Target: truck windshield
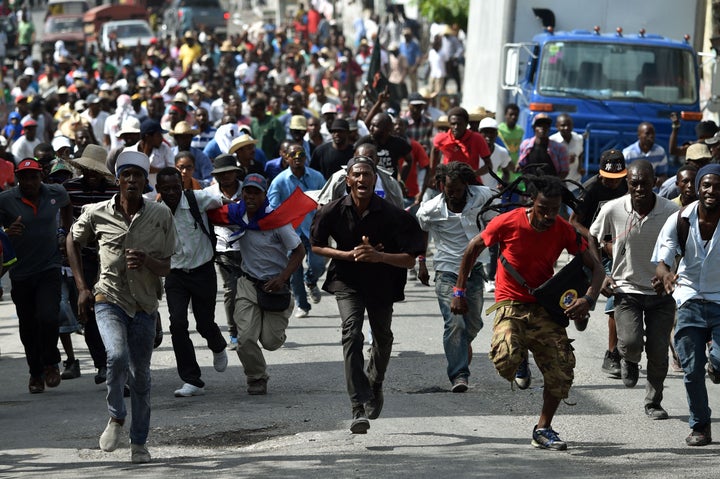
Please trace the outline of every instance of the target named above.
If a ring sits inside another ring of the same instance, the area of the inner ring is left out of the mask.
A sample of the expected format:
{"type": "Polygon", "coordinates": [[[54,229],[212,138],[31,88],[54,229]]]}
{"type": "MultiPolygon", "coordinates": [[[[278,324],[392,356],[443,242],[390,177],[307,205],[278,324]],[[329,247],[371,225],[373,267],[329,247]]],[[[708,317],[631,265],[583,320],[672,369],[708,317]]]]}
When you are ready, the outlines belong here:
{"type": "Polygon", "coordinates": [[[697,101],[696,80],[694,57],[690,51],[662,46],[603,43],[563,42],[548,42],[543,49],[538,78],[538,92],[550,96],[584,97],[605,100],[611,99],[682,104],[691,104],[697,101]]]}

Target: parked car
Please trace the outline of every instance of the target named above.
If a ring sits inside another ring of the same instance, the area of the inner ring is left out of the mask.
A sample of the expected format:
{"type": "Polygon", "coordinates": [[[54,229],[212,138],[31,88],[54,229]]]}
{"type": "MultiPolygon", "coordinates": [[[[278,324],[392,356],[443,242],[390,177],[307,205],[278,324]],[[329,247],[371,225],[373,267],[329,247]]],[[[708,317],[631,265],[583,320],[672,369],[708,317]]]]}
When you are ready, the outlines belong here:
{"type": "Polygon", "coordinates": [[[72,56],[84,55],[85,51],[85,37],[83,31],[83,18],[82,14],[77,14],[73,15],[60,15],[48,17],[45,23],[42,39],[41,48],[43,54],[53,52],[55,48],[55,43],[61,39],[64,43],[65,47],[72,56]]]}
{"type": "Polygon", "coordinates": [[[86,47],[89,51],[92,47],[96,50],[100,48],[100,38],[103,25],[112,21],[128,20],[132,19],[137,20],[143,20],[147,18],[147,12],[144,6],[138,5],[116,4],[110,4],[97,6],[89,10],[83,15],[84,31],[86,38],[86,47]]]}
{"type": "Polygon", "coordinates": [[[145,47],[149,46],[156,37],[146,20],[123,20],[121,21],[112,21],[103,25],[100,38],[101,44],[101,48],[106,51],[112,51],[112,43],[121,44],[129,48],[133,48],[139,44],[145,47]]]}
{"type": "Polygon", "coordinates": [[[222,38],[227,35],[227,24],[230,17],[229,12],[224,9],[218,0],[171,0],[163,15],[163,21],[162,28],[165,33],[181,37],[186,31],[199,32],[203,26],[207,31],[217,37],[222,38]]]}

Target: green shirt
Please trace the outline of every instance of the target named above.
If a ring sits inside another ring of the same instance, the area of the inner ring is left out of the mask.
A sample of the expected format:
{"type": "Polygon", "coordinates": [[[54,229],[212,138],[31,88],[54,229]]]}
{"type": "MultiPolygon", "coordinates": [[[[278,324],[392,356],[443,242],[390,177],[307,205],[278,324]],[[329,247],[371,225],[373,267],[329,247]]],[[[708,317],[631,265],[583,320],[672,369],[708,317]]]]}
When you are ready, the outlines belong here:
{"type": "Polygon", "coordinates": [[[286,134],[285,129],[278,119],[270,116],[266,116],[261,123],[257,118],[253,118],[251,122],[251,133],[253,138],[257,140],[260,147],[268,159],[270,159],[278,157],[280,143],[285,139],[286,134]]]}
{"type": "Polygon", "coordinates": [[[32,42],[32,36],[35,31],[33,22],[21,21],[18,26],[18,43],[21,45],[30,45],[32,42]]]}

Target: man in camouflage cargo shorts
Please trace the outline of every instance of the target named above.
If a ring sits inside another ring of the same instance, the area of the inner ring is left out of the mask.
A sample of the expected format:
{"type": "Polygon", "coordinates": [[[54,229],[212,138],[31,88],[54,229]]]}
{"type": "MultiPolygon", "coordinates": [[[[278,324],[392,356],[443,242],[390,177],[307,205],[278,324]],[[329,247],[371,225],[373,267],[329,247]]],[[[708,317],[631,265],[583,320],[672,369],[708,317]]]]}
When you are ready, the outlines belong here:
{"type": "MultiPolygon", "coordinates": [[[[454,314],[464,314],[468,307],[464,296],[467,278],[479,254],[487,247],[500,243],[500,254],[514,268],[530,287],[536,288],[553,276],[555,262],[565,248],[569,253],[582,255],[583,263],[593,271],[592,283],[583,296],[575,297],[565,312],[567,318],[576,321],[583,321],[593,307],[598,296],[604,275],[603,267],[587,247],[586,241],[578,235],[572,226],[558,215],[562,204],[563,185],[557,177],[542,176],[532,179],[528,186],[533,202],[529,208],[519,208],[495,217],[482,232],[471,240],[464,253],[453,294],[451,309],[454,314]]],[[[525,287],[516,281],[505,266],[499,261],[496,278],[495,304],[489,311],[496,310],[490,356],[498,373],[507,380],[514,381],[517,370],[528,357],[528,351],[532,352],[538,367],[543,375],[544,382],[542,411],[532,436],[532,445],[539,448],[564,451],[567,447],[550,425],[561,400],[567,398],[574,376],[575,357],[564,326],[560,324],[564,318],[552,318],[525,287]]]]}

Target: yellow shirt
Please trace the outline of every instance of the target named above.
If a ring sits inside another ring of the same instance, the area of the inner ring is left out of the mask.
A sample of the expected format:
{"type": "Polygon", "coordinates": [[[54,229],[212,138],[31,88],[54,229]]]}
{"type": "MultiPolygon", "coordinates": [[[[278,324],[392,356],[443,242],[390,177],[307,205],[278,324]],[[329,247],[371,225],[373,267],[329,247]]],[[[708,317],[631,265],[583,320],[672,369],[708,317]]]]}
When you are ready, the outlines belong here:
{"type": "Polygon", "coordinates": [[[191,67],[192,63],[200,58],[202,52],[201,48],[199,44],[195,43],[192,47],[185,43],[180,48],[178,54],[178,58],[181,60],[183,72],[187,71],[191,67]]]}

